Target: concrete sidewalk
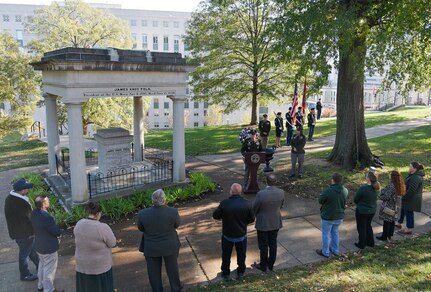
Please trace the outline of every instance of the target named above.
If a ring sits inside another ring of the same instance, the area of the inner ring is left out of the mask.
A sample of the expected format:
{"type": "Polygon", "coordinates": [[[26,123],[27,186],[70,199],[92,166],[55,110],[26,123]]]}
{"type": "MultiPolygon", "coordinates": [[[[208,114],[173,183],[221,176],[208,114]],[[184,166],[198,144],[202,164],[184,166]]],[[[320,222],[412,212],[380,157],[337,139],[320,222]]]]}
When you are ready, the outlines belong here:
{"type": "MultiPolygon", "coordinates": [[[[182,221],[178,231],[181,243],[179,261],[181,278],[187,287],[202,285],[220,280],[221,250],[221,223],[212,219],[212,213],[222,199],[227,197],[231,183],[243,181],[242,160],[232,160],[240,154],[227,155],[198,157],[189,157],[186,164],[187,169],[203,172],[220,184],[224,191],[205,196],[202,200],[177,205],[182,221]]],[[[290,193],[285,193],[285,205],[282,211],[284,227],[280,230],[278,240],[278,253],[275,270],[327,260],[316,254],[315,250],[321,247],[321,240],[319,206],[316,200],[302,198],[290,193]]],[[[122,240],[113,251],[115,287],[120,291],[150,291],[144,257],[137,249],[141,234],[135,225],[135,218],[112,225],[117,237],[122,240]]],[[[36,282],[19,282],[17,246],[8,236],[6,229],[3,206],[0,210],[0,272],[0,291],[36,291],[36,282]]],[[[56,288],[75,292],[74,240],[70,229],[62,238],[58,268],[56,278],[56,288]]],[[[348,208],[344,222],[340,227],[341,252],[351,252],[357,250],[353,243],[357,241],[356,225],[353,208],[348,208]]],[[[431,193],[424,193],[422,212],[415,214],[415,235],[431,232],[431,193]]],[[[46,166],[6,171],[0,173],[0,203],[4,201],[11,188],[10,182],[14,176],[22,172],[43,171],[46,166]]],[[[398,123],[369,129],[371,137],[387,134],[429,123],[431,118],[412,122],[398,123]]],[[[259,260],[259,253],[254,225],[250,225],[248,237],[247,268],[246,275],[261,273],[250,267],[252,263],[259,260]]],[[[382,224],[376,216],[373,222],[374,234],[382,232],[382,224]]],[[[231,263],[232,272],[236,267],[236,260],[234,251],[231,263]]],[[[315,148],[331,147],[329,137],[327,142],[318,141],[324,145],[315,148]]],[[[287,147],[283,147],[277,154],[287,153],[287,147]]],[[[395,235],[394,240],[402,240],[405,236],[395,235]]],[[[246,199],[253,200],[256,195],[246,195],[246,199]]],[[[165,287],[168,287],[168,280],[164,273],[165,287]]],[[[36,271],[30,263],[31,271],[36,271]]],[[[383,244],[377,240],[376,244],[383,244]]]]}

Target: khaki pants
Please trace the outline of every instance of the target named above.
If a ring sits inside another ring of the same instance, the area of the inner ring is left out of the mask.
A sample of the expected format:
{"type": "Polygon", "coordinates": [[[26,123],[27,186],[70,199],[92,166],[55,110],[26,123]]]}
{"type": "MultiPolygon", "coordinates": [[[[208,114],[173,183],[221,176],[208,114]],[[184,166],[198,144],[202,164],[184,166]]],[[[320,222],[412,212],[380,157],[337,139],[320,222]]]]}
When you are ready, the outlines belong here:
{"type": "Polygon", "coordinates": [[[50,254],[42,254],[38,253],[39,257],[38,276],[38,289],[43,289],[44,292],[51,292],[55,290],[54,285],[55,274],[57,269],[58,259],[58,254],[59,253],[55,252],[50,254]]]}

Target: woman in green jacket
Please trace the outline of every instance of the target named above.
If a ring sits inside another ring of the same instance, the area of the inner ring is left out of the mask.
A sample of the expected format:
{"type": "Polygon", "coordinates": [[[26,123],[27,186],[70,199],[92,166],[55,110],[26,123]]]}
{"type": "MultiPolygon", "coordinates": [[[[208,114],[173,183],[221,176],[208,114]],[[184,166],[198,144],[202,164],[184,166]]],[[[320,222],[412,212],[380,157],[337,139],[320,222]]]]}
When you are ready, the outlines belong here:
{"type": "Polygon", "coordinates": [[[356,193],[354,198],[354,202],[356,205],[356,210],[355,214],[357,226],[357,230],[359,235],[359,241],[354,245],[361,249],[362,249],[366,246],[375,247],[373,231],[371,224],[373,218],[375,214],[377,206],[377,199],[379,194],[380,188],[380,184],[377,179],[377,176],[372,172],[368,172],[366,175],[366,182],[368,183],[360,187],[356,193]]]}
{"type": "Polygon", "coordinates": [[[412,230],[414,227],[414,212],[421,212],[421,211],[423,184],[424,170],[424,166],[418,162],[415,161],[410,164],[409,173],[410,173],[405,180],[406,188],[406,193],[402,199],[402,203],[401,214],[396,227],[401,229],[399,232],[404,235],[408,235],[412,234],[412,230]],[[405,216],[406,218],[406,222],[407,228],[401,230],[405,216]]]}

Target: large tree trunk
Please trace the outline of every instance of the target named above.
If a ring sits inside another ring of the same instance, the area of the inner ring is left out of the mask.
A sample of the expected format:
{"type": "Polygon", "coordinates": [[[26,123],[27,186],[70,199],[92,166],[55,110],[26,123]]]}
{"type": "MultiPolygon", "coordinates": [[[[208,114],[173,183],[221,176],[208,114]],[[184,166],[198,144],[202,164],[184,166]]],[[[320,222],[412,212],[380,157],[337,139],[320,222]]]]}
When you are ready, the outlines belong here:
{"type": "Polygon", "coordinates": [[[257,123],[257,102],[258,88],[257,84],[258,82],[257,73],[256,71],[253,77],[252,97],[251,108],[252,108],[250,125],[256,125],[257,123]]]}
{"type": "Polygon", "coordinates": [[[340,58],[337,89],[337,125],[335,145],[330,155],[329,160],[336,164],[341,165],[346,169],[350,170],[358,166],[365,167],[371,165],[373,160],[373,156],[369,148],[365,134],[364,113],[364,65],[366,50],[365,37],[361,36],[357,36],[352,42],[348,49],[340,49],[340,58]]]}

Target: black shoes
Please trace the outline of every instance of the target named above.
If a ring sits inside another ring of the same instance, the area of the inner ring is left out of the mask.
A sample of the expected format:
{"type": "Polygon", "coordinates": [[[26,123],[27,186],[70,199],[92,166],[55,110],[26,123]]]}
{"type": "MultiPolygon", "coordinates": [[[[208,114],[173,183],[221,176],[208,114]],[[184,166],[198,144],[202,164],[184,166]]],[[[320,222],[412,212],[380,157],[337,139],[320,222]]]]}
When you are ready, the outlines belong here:
{"type": "Polygon", "coordinates": [[[360,249],[364,249],[364,247],[360,246],[359,243],[354,243],[355,246],[360,249]]]}
{"type": "Polygon", "coordinates": [[[263,268],[260,264],[260,263],[253,262],[255,263],[251,265],[252,267],[257,269],[263,272],[266,272],[266,269],[263,268]]]}
{"type": "Polygon", "coordinates": [[[323,254],[321,249],[317,249],[316,252],[317,254],[326,258],[329,258],[329,256],[323,254]]]}
{"type": "Polygon", "coordinates": [[[288,177],[291,178],[295,177],[295,174],[292,174],[288,177]]]}
{"type": "Polygon", "coordinates": [[[222,277],[225,282],[228,282],[232,280],[230,276],[231,275],[228,275],[222,274],[222,277]]]}
{"type": "Polygon", "coordinates": [[[377,239],[381,241],[387,241],[387,238],[385,238],[382,236],[376,236],[376,240],[377,239]]]}
{"type": "Polygon", "coordinates": [[[243,278],[244,277],[244,273],[238,273],[237,271],[237,280],[239,280],[243,278]]]}
{"type": "Polygon", "coordinates": [[[22,278],[21,277],[21,281],[34,281],[38,279],[37,275],[31,274],[30,274],[26,276],[22,278]]]}

